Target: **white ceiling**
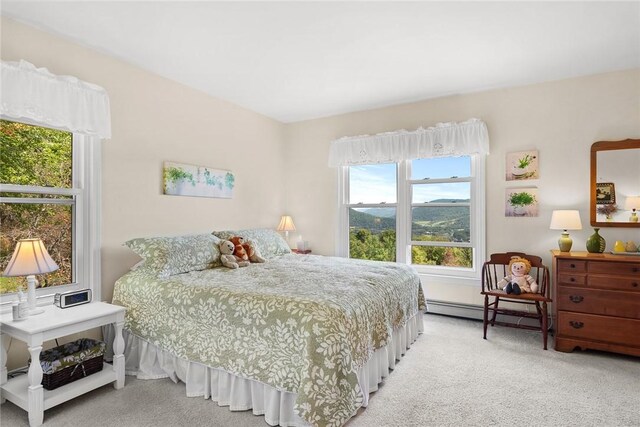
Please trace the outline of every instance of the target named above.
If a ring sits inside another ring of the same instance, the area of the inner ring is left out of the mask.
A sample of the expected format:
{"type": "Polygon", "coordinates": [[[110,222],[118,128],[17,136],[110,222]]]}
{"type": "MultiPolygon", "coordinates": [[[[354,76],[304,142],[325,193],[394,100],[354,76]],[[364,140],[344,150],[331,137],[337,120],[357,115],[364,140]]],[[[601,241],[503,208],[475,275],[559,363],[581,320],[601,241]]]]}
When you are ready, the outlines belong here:
{"type": "Polygon", "coordinates": [[[640,2],[401,2],[139,2],[24,2],[2,0],[2,14],[75,41],[222,99],[235,103],[283,122],[291,122],[454,94],[527,84],[616,70],[640,67],[640,2]]]}

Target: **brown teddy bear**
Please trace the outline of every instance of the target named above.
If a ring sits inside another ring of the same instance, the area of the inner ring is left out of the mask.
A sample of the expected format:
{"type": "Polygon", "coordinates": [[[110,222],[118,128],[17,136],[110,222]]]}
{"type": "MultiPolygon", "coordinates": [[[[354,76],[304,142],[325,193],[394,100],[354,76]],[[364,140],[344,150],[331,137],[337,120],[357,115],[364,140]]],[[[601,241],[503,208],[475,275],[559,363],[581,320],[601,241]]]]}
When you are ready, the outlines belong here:
{"type": "Polygon", "coordinates": [[[250,241],[245,241],[244,237],[237,236],[233,236],[230,240],[234,245],[234,255],[241,258],[243,260],[247,260],[251,262],[258,263],[264,263],[265,259],[261,255],[258,249],[254,243],[250,241]]]}

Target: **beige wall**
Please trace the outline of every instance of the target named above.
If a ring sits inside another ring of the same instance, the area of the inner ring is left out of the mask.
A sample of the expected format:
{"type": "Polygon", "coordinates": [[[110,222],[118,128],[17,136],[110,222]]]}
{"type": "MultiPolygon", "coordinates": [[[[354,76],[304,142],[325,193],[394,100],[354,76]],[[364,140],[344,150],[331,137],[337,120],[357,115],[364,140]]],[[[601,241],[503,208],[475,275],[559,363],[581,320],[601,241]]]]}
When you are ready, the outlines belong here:
{"type": "MultiPolygon", "coordinates": [[[[285,206],[283,124],[230,103],[222,101],[108,56],[2,17],[1,56],[3,60],[13,61],[24,59],[55,74],[71,75],[104,87],[110,95],[113,138],[102,143],[102,299],[110,302],[115,280],[126,272],[139,258],[121,244],[134,237],[194,233],[234,227],[275,227],[285,206]],[[232,170],[237,178],[233,199],[223,199],[165,196],[161,194],[161,163],[166,160],[232,170]]],[[[17,342],[11,345],[9,368],[23,365],[24,345],[17,342]]]]}
{"type": "MultiPolygon", "coordinates": [[[[585,250],[585,239],[593,232],[589,225],[589,160],[590,146],[594,141],[640,138],[640,69],[514,88],[449,97],[308,121],[288,125],[286,129],[287,153],[287,168],[292,179],[287,180],[287,207],[304,239],[309,241],[315,253],[331,255],[335,250],[335,232],[337,221],[337,172],[327,167],[329,142],[338,137],[406,129],[410,130],[447,121],[461,121],[474,117],[484,120],[489,128],[491,153],[486,161],[487,219],[487,254],[515,249],[537,254],[550,263],[549,249],[557,248],[558,231],[549,230],[550,213],[555,209],[579,209],[583,223],[583,230],[571,232],[575,250],[585,250]],[[509,152],[538,148],[540,157],[540,180],[514,183],[505,181],[505,154],[509,152]],[[540,215],[535,218],[504,217],[504,188],[535,185],[539,191],[540,215]]],[[[470,304],[481,304],[477,283],[450,284],[434,278],[422,277],[428,298],[470,304]]],[[[640,229],[607,229],[600,230],[611,248],[616,239],[640,241],[640,229]]]]}

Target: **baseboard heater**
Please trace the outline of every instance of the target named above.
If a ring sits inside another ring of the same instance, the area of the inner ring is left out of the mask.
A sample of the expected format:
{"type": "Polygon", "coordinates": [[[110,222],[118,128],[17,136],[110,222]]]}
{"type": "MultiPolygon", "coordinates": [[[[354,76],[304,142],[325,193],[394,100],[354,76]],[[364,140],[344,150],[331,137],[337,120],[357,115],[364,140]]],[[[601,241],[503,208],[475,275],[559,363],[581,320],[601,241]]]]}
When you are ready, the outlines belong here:
{"type": "MultiPolygon", "coordinates": [[[[467,304],[443,301],[435,300],[427,300],[427,314],[438,314],[472,319],[483,321],[483,307],[478,305],[467,304]]],[[[517,317],[519,316],[498,315],[496,319],[498,321],[518,322],[522,324],[533,326],[540,326],[536,319],[517,317]]],[[[549,325],[551,328],[551,323],[549,325]]]]}

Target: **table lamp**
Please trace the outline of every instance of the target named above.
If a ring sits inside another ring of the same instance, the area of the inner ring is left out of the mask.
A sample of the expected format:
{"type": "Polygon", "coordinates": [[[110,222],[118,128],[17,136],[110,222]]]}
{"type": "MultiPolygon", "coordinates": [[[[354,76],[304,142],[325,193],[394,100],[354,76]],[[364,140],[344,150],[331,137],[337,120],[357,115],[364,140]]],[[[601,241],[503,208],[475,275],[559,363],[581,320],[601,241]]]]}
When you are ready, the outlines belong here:
{"type": "Polygon", "coordinates": [[[281,218],[279,225],[277,227],[277,231],[284,231],[285,233],[285,237],[288,243],[289,234],[289,231],[296,231],[296,228],[290,215],[283,215],[281,218]]]}
{"type": "Polygon", "coordinates": [[[631,210],[632,212],[629,218],[629,222],[638,222],[638,217],[636,211],[640,209],[640,196],[627,196],[624,207],[625,210],[631,210]]]}
{"type": "Polygon", "coordinates": [[[34,275],[48,273],[57,270],[58,266],[51,257],[45,247],[41,239],[36,238],[30,239],[22,239],[17,242],[13,255],[3,273],[5,277],[26,276],[28,285],[28,292],[27,296],[29,311],[29,315],[41,314],[45,310],[36,308],[36,290],[37,281],[34,275]]]}
{"type": "Polygon", "coordinates": [[[552,214],[550,226],[550,229],[555,230],[563,230],[560,238],[558,241],[560,252],[569,252],[572,245],[572,241],[567,230],[578,230],[582,229],[581,219],[578,210],[555,210],[552,214]]]}

